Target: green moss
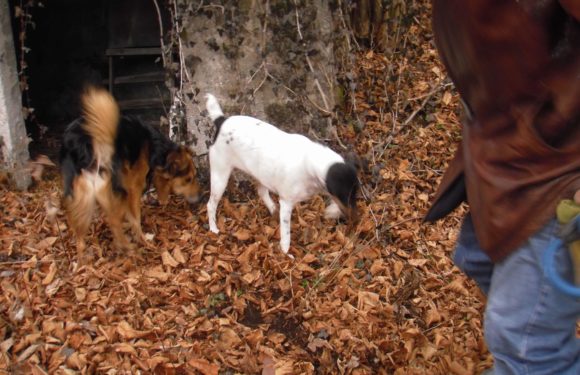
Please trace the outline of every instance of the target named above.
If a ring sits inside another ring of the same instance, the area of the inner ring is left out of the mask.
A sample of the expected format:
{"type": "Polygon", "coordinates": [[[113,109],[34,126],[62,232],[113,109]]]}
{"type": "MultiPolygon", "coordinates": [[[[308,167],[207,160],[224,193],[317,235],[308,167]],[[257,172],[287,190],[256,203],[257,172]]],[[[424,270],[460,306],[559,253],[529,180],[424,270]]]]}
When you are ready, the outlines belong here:
{"type": "Polygon", "coordinates": [[[239,0],[238,3],[238,10],[242,13],[248,14],[251,9],[253,1],[251,0],[239,0]]]}
{"type": "Polygon", "coordinates": [[[336,85],[338,86],[335,86],[335,101],[337,106],[341,108],[345,105],[346,99],[346,91],[344,87],[340,85],[336,85]]]}

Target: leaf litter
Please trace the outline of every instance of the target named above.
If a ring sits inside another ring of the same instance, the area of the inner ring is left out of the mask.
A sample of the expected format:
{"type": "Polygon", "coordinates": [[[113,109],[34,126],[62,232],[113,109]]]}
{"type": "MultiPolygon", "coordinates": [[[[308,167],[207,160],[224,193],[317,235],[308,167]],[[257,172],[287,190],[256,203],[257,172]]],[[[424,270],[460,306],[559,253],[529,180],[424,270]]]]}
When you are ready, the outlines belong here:
{"type": "Polygon", "coordinates": [[[411,48],[388,55],[371,51],[358,53],[352,77],[354,90],[345,107],[346,122],[337,125],[340,139],[355,150],[363,162],[360,178],[364,189],[359,204],[362,218],[354,234],[346,234],[346,225],[323,219],[325,200],[320,196],[297,206],[292,224],[292,262],[279,251],[278,221],[268,213],[255,194],[230,188],[220,207],[219,236],[208,232],[205,205],[193,207],[176,198],[166,207],[159,207],[149,192],[143,202],[143,228],[151,245],[126,254],[111,248],[111,234],[101,219],[95,220],[88,238],[88,262],[79,263],[58,200],[60,189],[59,175],[48,158],[35,159],[35,186],[28,192],[16,192],[0,186],[0,371],[8,373],[44,373],[271,374],[475,374],[492,364],[483,340],[482,323],[483,295],[451,262],[451,253],[465,206],[440,222],[423,225],[421,221],[460,136],[457,95],[447,82],[428,34],[429,22],[426,10],[412,26],[411,48]]]}

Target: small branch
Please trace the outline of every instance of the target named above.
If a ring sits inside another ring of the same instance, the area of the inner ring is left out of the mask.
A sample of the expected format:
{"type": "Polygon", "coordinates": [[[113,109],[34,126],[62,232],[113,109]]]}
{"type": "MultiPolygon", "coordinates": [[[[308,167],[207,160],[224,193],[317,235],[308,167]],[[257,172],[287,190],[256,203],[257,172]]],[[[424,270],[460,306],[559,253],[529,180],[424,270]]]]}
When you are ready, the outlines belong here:
{"type": "MultiPolygon", "coordinates": [[[[307,97],[310,103],[314,105],[318,109],[324,113],[333,116],[325,94],[319,82],[318,78],[314,77],[314,83],[318,90],[321,96],[322,100],[324,104],[324,108],[322,108],[314,102],[314,101],[307,97]]],[[[298,5],[296,0],[293,1],[295,8],[295,12],[297,31],[300,41],[303,41],[303,36],[301,30],[299,18],[298,5]]],[[[305,54],[306,61],[310,71],[315,75],[315,72],[312,64],[307,54],[305,54]]]]}
{"type": "MultiPolygon", "coordinates": [[[[314,81],[315,85],[317,88],[321,96],[326,110],[329,111],[329,105],[325,94],[318,80],[315,76],[314,81]]],[[[316,73],[315,72],[308,56],[309,55],[305,55],[306,59],[306,61],[310,70],[314,75],[316,73]]]]}
{"type": "MultiPolygon", "coordinates": [[[[414,100],[424,99],[424,98],[429,96],[433,94],[430,91],[429,93],[421,95],[407,99],[407,102],[416,101],[414,100]]],[[[444,88],[449,87],[453,85],[451,82],[449,82],[445,84],[441,87],[444,88]]]]}
{"type": "Polygon", "coordinates": [[[252,81],[259,72],[264,68],[265,68],[265,61],[263,61],[256,71],[255,71],[247,81],[246,83],[248,84],[252,82],[252,81]]]}
{"type": "MultiPolygon", "coordinates": [[[[368,209],[375,224],[375,239],[380,242],[379,231],[379,224],[374,212],[374,211],[369,204],[368,209]]],[[[366,190],[360,180],[359,179],[360,190],[361,194],[363,197],[365,201],[369,202],[370,200],[369,196],[366,194],[366,190]]]]}
{"type": "Polygon", "coordinates": [[[269,0],[267,0],[265,6],[265,11],[264,24],[262,28],[262,37],[261,50],[264,51],[266,50],[266,42],[267,38],[266,33],[268,24],[268,20],[270,15],[269,0]]]}
{"type": "Polygon", "coordinates": [[[353,32],[351,27],[348,26],[344,15],[343,9],[343,5],[342,1],[339,0],[339,7],[338,5],[340,19],[343,25],[343,29],[347,31],[345,34],[346,34],[346,40],[349,52],[351,49],[351,43],[350,45],[351,39],[354,43],[357,51],[360,50],[360,47],[353,32]]]}
{"type": "Polygon", "coordinates": [[[264,66],[264,73],[265,71],[264,77],[257,87],[253,90],[252,95],[253,96],[255,96],[256,92],[261,88],[266,81],[268,79],[269,75],[264,66]]]}
{"type": "Polygon", "coordinates": [[[160,37],[161,55],[164,67],[167,68],[168,65],[166,59],[165,53],[164,32],[163,23],[160,9],[157,0],[153,0],[154,6],[155,6],[158,18],[159,29],[160,37]]]}
{"type": "Polygon", "coordinates": [[[334,137],[337,142],[341,148],[345,150],[349,148],[343,143],[342,142],[338,134],[338,132],[336,126],[331,126],[330,122],[330,118],[329,121],[329,126],[330,132],[334,137]]]}
{"type": "Polygon", "coordinates": [[[409,124],[420,111],[426,106],[427,102],[431,99],[433,95],[442,89],[448,86],[444,84],[445,85],[438,85],[427,94],[419,107],[415,109],[415,111],[402,123],[402,127],[403,127],[409,124]]]}
{"type": "Polygon", "coordinates": [[[302,34],[301,32],[299,19],[298,8],[296,0],[294,0],[295,10],[296,22],[297,26],[297,30],[299,37],[299,38],[302,42],[303,38],[302,34]]]}
{"type": "Polygon", "coordinates": [[[398,226],[404,223],[415,220],[420,220],[423,218],[419,217],[409,217],[411,218],[404,219],[400,221],[390,225],[383,229],[386,231],[398,226]]]}
{"type": "MultiPolygon", "coordinates": [[[[14,260],[16,261],[8,261],[0,262],[0,267],[9,266],[17,266],[25,264],[31,261],[29,260],[18,261],[14,260]]],[[[65,260],[36,260],[35,263],[42,264],[59,263],[65,263],[65,260]]]]}
{"type": "MultiPolygon", "coordinates": [[[[180,35],[182,30],[179,24],[178,17],[177,1],[175,0],[173,1],[174,7],[174,16],[175,32],[178,43],[179,54],[180,64],[180,71],[179,75],[180,81],[179,94],[176,96],[180,97],[183,93],[184,73],[184,64],[181,39],[180,35]]],[[[186,74],[187,76],[187,71],[186,74]]]]}

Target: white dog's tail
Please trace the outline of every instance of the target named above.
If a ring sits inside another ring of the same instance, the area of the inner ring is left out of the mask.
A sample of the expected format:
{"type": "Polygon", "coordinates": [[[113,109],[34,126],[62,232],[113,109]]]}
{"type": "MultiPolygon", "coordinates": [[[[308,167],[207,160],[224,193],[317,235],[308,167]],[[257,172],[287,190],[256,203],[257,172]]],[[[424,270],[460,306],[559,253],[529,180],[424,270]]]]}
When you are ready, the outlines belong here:
{"type": "Polygon", "coordinates": [[[214,122],[221,117],[224,117],[224,114],[215,96],[211,94],[206,94],[207,103],[206,106],[209,116],[213,122],[214,122]]]}
{"type": "Polygon", "coordinates": [[[220,131],[222,125],[226,119],[222,110],[215,96],[211,94],[206,94],[206,100],[207,98],[206,106],[209,116],[216,128],[213,143],[215,143],[220,131]]]}

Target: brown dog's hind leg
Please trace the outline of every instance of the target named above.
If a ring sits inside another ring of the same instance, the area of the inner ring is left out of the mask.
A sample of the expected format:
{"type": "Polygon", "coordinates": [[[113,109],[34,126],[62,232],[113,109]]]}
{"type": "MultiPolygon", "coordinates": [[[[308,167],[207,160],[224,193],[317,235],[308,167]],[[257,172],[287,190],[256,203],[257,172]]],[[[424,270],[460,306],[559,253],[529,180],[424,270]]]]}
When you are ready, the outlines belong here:
{"type": "Polygon", "coordinates": [[[128,194],[127,198],[128,214],[127,218],[131,227],[136,240],[142,245],[146,246],[147,242],[143,233],[141,223],[141,198],[146,185],[146,179],[149,169],[148,160],[148,153],[147,149],[143,149],[139,157],[139,158],[126,175],[125,181],[128,194]]]}
{"type": "Polygon", "coordinates": [[[86,248],[85,237],[88,231],[96,206],[94,186],[83,174],[76,177],[73,183],[73,192],[71,196],[68,196],[63,199],[63,206],[66,212],[66,216],[68,224],[74,234],[76,242],[77,253],[80,261],[86,248]]]}
{"type": "Polygon", "coordinates": [[[131,250],[133,247],[125,234],[123,228],[123,221],[128,211],[127,199],[118,193],[114,192],[111,186],[111,181],[109,180],[104,187],[97,192],[97,199],[103,211],[105,218],[113,236],[113,243],[116,248],[123,250],[131,250]]]}

